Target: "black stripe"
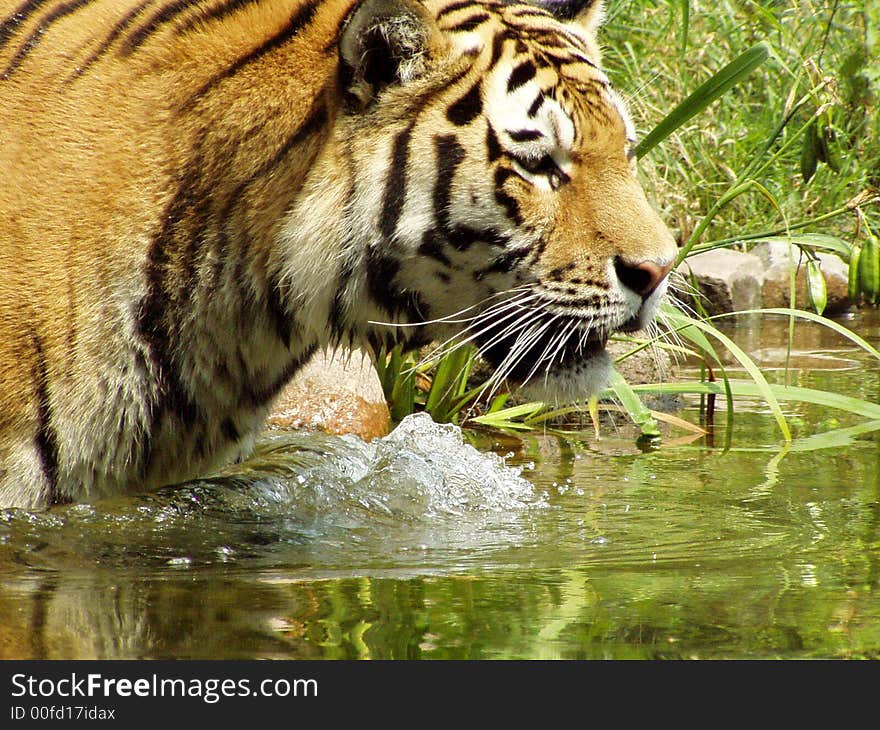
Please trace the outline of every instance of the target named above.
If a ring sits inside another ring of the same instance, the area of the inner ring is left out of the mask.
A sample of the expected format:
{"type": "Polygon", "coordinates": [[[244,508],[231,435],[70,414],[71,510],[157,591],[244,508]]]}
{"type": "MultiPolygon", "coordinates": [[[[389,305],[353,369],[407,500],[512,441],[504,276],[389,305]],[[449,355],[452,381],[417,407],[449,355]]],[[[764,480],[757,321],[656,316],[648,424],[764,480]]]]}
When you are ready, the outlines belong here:
{"type": "Polygon", "coordinates": [[[233,208],[247,188],[258,179],[271,173],[283,160],[295,146],[325,126],[328,118],[327,111],[323,104],[317,104],[296,130],[290,134],[284,142],[276,151],[271,158],[262,163],[249,177],[238,185],[223,212],[223,220],[227,219],[233,208]]]}
{"type": "Polygon", "coordinates": [[[600,68],[585,56],[577,55],[577,56],[555,52],[551,49],[547,49],[543,53],[545,60],[552,65],[560,67],[565,65],[581,63],[596,69],[600,68]]]}
{"type": "Polygon", "coordinates": [[[311,22],[322,0],[311,0],[299,8],[282,29],[258,46],[234,61],[229,67],[214,75],[193,94],[184,105],[184,109],[190,107],[222,81],[231,78],[243,68],[286,44],[301,30],[311,22]]]}
{"type": "Polygon", "coordinates": [[[453,25],[444,27],[443,29],[448,32],[469,32],[475,29],[491,18],[486,12],[481,12],[474,15],[453,24],[453,25]]]}
{"type": "Polygon", "coordinates": [[[571,44],[564,37],[560,37],[557,29],[549,30],[536,30],[529,31],[532,37],[542,48],[553,48],[557,49],[564,48],[569,48],[571,44]]]}
{"type": "MultiPolygon", "coordinates": [[[[588,50],[584,41],[581,37],[563,27],[554,29],[556,33],[557,33],[564,37],[574,48],[583,53],[587,53],[588,50]]],[[[587,59],[582,59],[586,63],[595,66],[592,62],[587,59]]]]}
{"type": "MultiPolygon", "coordinates": [[[[189,165],[187,174],[178,187],[178,192],[165,209],[162,229],[154,238],[149,254],[146,274],[149,291],[138,307],[138,333],[148,346],[158,385],[156,396],[150,406],[151,432],[165,413],[175,414],[185,426],[193,423],[198,416],[198,410],[177,374],[173,354],[183,334],[179,329],[180,316],[171,307],[184,302],[190,287],[186,282],[191,278],[194,288],[196,275],[195,264],[204,227],[204,217],[207,213],[207,187],[214,183],[200,177],[204,172],[197,146],[193,164],[189,165]],[[179,259],[185,270],[184,286],[176,292],[171,290],[172,270],[179,259]]],[[[270,173],[301,140],[324,125],[327,110],[319,106],[280,147],[270,159],[266,161],[246,180],[240,184],[226,206],[222,220],[226,221],[234,206],[250,184],[257,179],[270,173]]],[[[282,302],[279,288],[270,280],[267,287],[264,309],[275,322],[279,337],[289,345],[291,330],[290,316],[282,302]]]]}
{"type": "Polygon", "coordinates": [[[471,0],[461,0],[446,6],[439,11],[436,16],[436,20],[438,21],[446,15],[461,9],[473,6],[475,3],[471,0]]]}
{"type": "Polygon", "coordinates": [[[36,360],[32,372],[36,389],[37,415],[37,431],[34,441],[39,456],[42,471],[47,483],[47,489],[45,495],[47,507],[70,501],[62,498],[58,493],[58,451],[57,434],[52,423],[52,413],[49,392],[49,380],[47,363],[41,340],[35,331],[31,335],[36,360]]]}
{"type": "Polygon", "coordinates": [[[318,349],[316,344],[311,344],[302,351],[298,357],[293,358],[277,377],[270,384],[255,390],[250,382],[245,384],[246,389],[242,396],[245,405],[255,408],[264,406],[271,401],[290,380],[306,363],[318,349]]]}
{"type": "Polygon", "coordinates": [[[128,12],[111,30],[98,49],[81,65],[76,69],[72,77],[67,78],[69,82],[73,77],[80,76],[107,53],[110,47],[120,35],[122,35],[127,29],[155,0],[144,0],[141,4],[128,12]]]}
{"type": "Polygon", "coordinates": [[[386,180],[383,204],[379,222],[381,232],[386,241],[391,241],[395,233],[404,203],[406,192],[408,153],[409,143],[415,122],[412,122],[408,127],[396,135],[394,142],[391,161],[386,180]]]}
{"type": "Polygon", "coordinates": [[[0,49],[4,46],[20,26],[27,22],[30,16],[38,10],[48,0],[27,0],[8,15],[6,17],[0,25],[0,49]]]}
{"type": "Polygon", "coordinates": [[[261,0],[226,0],[213,7],[201,10],[178,25],[174,32],[177,34],[182,34],[188,32],[201,23],[206,23],[212,21],[219,21],[225,18],[239,10],[249,5],[261,2],[261,0]]]}
{"type": "Polygon", "coordinates": [[[334,340],[341,342],[345,332],[348,328],[346,324],[347,315],[346,310],[345,293],[349,282],[354,272],[354,266],[351,258],[346,258],[340,268],[337,278],[335,288],[335,292],[329,315],[330,325],[333,335],[334,340]]]}
{"type": "Polygon", "coordinates": [[[26,57],[41,41],[52,24],[93,1],[91,0],[72,0],[57,7],[43,19],[31,33],[15,54],[0,77],[6,79],[19,67],[26,57]]]}
{"type": "Polygon", "coordinates": [[[544,9],[531,7],[533,8],[519,8],[515,9],[514,13],[516,17],[541,17],[550,19],[554,19],[554,14],[544,9]]]}
{"type": "MultiPolygon", "coordinates": [[[[220,226],[216,232],[217,239],[214,246],[214,254],[208,283],[205,288],[206,295],[212,297],[217,289],[223,282],[223,275],[226,270],[229,249],[228,244],[228,237],[223,226],[220,226]]],[[[262,132],[267,126],[280,112],[276,110],[270,113],[266,113],[249,128],[245,130],[235,138],[235,143],[232,148],[240,148],[245,141],[262,132]]],[[[226,222],[232,208],[237,201],[231,195],[219,216],[219,221],[226,222]]],[[[201,149],[202,141],[195,148],[201,149]]]]}
{"type": "Polygon", "coordinates": [[[152,241],[149,249],[145,274],[148,291],[139,303],[136,324],[138,336],[147,344],[155,375],[156,391],[149,406],[151,424],[145,438],[149,441],[163,415],[168,412],[176,415],[185,426],[191,426],[197,415],[197,409],[177,371],[174,354],[182,336],[172,310],[176,293],[171,290],[173,264],[172,253],[179,244],[180,228],[187,220],[194,199],[198,194],[198,168],[191,167],[166,207],[162,217],[163,225],[152,241]]]}
{"type": "Polygon", "coordinates": [[[415,322],[423,320],[429,315],[430,309],[415,290],[400,289],[394,282],[400,268],[400,262],[374,246],[367,248],[365,264],[368,293],[373,301],[391,315],[403,314],[409,322],[415,322]]]}
{"type": "Polygon", "coordinates": [[[577,268],[577,264],[574,262],[568,262],[568,263],[555,268],[546,274],[546,278],[555,281],[559,281],[563,280],[565,274],[577,268]]]}
{"type": "Polygon", "coordinates": [[[527,256],[529,252],[529,248],[521,248],[516,250],[507,252],[497,257],[486,267],[477,271],[474,276],[478,280],[489,274],[496,273],[510,273],[521,260],[527,256]]]}
{"type": "Polygon", "coordinates": [[[483,106],[481,94],[482,82],[478,80],[471,88],[471,89],[449,107],[446,114],[448,120],[458,126],[463,126],[473,121],[482,111],[483,106]]]}
{"type": "Polygon", "coordinates": [[[433,201],[435,219],[443,234],[447,233],[451,228],[449,218],[451,203],[451,186],[458,167],[465,160],[465,150],[454,135],[438,136],[434,137],[437,163],[437,174],[434,188],[433,201]]]}
{"type": "MultiPolygon", "coordinates": [[[[451,187],[458,167],[465,160],[465,150],[454,135],[435,136],[435,143],[438,169],[433,198],[435,217],[440,231],[453,248],[459,251],[465,251],[475,243],[480,242],[495,246],[505,246],[509,239],[493,229],[477,229],[450,221],[451,197],[451,187]]],[[[420,250],[428,255],[432,255],[440,261],[450,261],[441,250],[436,240],[430,241],[426,239],[422,242],[420,250]],[[438,251],[443,258],[437,255],[438,251]]]]}
{"type": "Polygon", "coordinates": [[[189,9],[193,4],[193,0],[178,0],[161,8],[149,18],[146,22],[131,33],[124,44],[122,51],[123,55],[129,55],[135,51],[163,26],[173,21],[182,13],[189,9]]]}
{"type": "Polygon", "coordinates": [[[238,442],[240,438],[240,434],[238,429],[232,419],[228,417],[222,421],[220,429],[223,436],[227,441],[238,442]]]}
{"type": "Polygon", "coordinates": [[[460,225],[456,225],[449,229],[445,230],[444,233],[453,247],[459,251],[466,251],[475,243],[479,242],[498,247],[505,247],[509,241],[509,238],[501,234],[496,229],[475,229],[468,226],[460,225]]]}
{"type": "Polygon", "coordinates": [[[512,37],[510,31],[504,31],[495,35],[493,39],[492,52],[487,72],[495,66],[500,59],[503,53],[505,41],[512,37]]]}
{"type": "Polygon", "coordinates": [[[517,175],[512,169],[499,166],[496,170],[494,178],[495,186],[495,198],[498,203],[504,207],[507,215],[517,226],[523,223],[518,201],[508,194],[503,188],[504,183],[509,177],[517,175]]]}
{"type": "Polygon", "coordinates": [[[418,250],[419,254],[430,257],[435,259],[447,267],[452,268],[452,262],[448,256],[443,252],[444,240],[437,231],[432,229],[425,232],[418,250]]]}
{"type": "MultiPolygon", "coordinates": [[[[211,211],[211,199],[203,179],[200,188],[192,191],[190,212],[186,219],[187,226],[185,230],[181,230],[178,238],[186,242],[181,262],[183,273],[182,281],[177,300],[181,303],[189,302],[198,282],[198,269],[200,262],[204,260],[206,245],[206,234],[211,211]]],[[[189,163],[194,169],[202,169],[202,158],[199,152],[189,163]]]]}
{"type": "Polygon", "coordinates": [[[529,118],[533,118],[537,113],[543,104],[545,99],[544,93],[540,91],[533,101],[529,108],[527,113],[529,118]]]}
{"type": "Polygon", "coordinates": [[[502,154],[502,149],[495,131],[492,125],[490,123],[487,128],[487,140],[486,140],[488,155],[488,161],[491,163],[498,159],[502,154]]]}
{"type": "Polygon", "coordinates": [[[549,243],[549,237],[541,237],[535,245],[533,245],[529,253],[529,259],[527,265],[534,266],[536,262],[540,260],[549,243]]]}
{"type": "Polygon", "coordinates": [[[366,259],[367,287],[371,298],[388,312],[393,314],[406,306],[401,307],[401,291],[394,289],[394,280],[399,272],[400,264],[397,260],[384,254],[374,246],[370,246],[367,251],[366,259]]]}
{"type": "Polygon", "coordinates": [[[508,93],[512,92],[535,77],[537,70],[533,60],[527,59],[514,68],[508,80],[507,89],[508,93]]]}
{"type": "MultiPolygon", "coordinates": [[[[236,205],[246,193],[247,188],[257,180],[270,174],[287,156],[293,149],[308,137],[322,129],[327,121],[327,109],[322,105],[318,105],[292,134],[288,137],[271,158],[266,161],[244,181],[239,184],[227,202],[221,215],[221,220],[224,232],[222,240],[226,242],[225,227],[236,205]]],[[[285,347],[290,348],[292,333],[292,316],[282,297],[280,286],[270,281],[267,285],[265,305],[275,325],[276,332],[285,347]]],[[[239,263],[243,265],[246,257],[240,256],[239,263]]]]}
{"type": "Polygon", "coordinates": [[[274,324],[275,331],[285,348],[290,349],[292,341],[293,329],[295,324],[294,315],[282,293],[282,288],[277,279],[269,278],[266,283],[266,303],[269,315],[274,324]]]}
{"type": "Polygon", "coordinates": [[[532,141],[543,138],[544,134],[538,130],[530,129],[523,129],[519,130],[504,130],[515,142],[521,142],[532,141]]]}

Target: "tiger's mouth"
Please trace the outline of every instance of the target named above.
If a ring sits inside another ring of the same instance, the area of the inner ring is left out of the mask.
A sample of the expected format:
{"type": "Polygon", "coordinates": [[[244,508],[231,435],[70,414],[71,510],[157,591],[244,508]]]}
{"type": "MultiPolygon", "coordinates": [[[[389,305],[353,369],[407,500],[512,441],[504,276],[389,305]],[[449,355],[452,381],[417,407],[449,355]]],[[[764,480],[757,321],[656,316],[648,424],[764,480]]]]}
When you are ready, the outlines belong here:
{"type": "Polygon", "coordinates": [[[652,320],[661,292],[656,292],[643,301],[637,312],[628,311],[624,305],[604,307],[600,310],[581,312],[575,307],[551,301],[527,291],[492,305],[475,318],[467,328],[473,333],[468,339],[477,345],[480,353],[494,371],[489,382],[495,387],[503,381],[526,391],[530,397],[550,402],[572,402],[592,395],[607,386],[613,369],[612,359],[606,349],[609,336],[616,332],[632,332],[644,329],[652,320]]]}

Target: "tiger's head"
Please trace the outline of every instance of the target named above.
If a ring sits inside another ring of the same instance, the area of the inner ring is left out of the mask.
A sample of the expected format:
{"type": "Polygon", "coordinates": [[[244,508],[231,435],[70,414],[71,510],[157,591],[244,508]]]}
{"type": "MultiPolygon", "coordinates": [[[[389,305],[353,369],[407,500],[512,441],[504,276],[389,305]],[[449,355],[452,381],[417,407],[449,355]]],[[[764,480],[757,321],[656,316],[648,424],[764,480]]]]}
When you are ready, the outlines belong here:
{"type": "MultiPolygon", "coordinates": [[[[552,398],[584,397],[603,386],[611,364],[604,347],[611,332],[640,329],[652,319],[676,254],[674,239],[646,199],[635,173],[633,124],[601,68],[595,32],[602,12],[600,0],[544,0],[542,5],[480,0],[365,0],[351,12],[339,38],[341,92],[345,101],[335,128],[334,166],[349,169],[348,194],[334,202],[341,237],[349,242],[330,317],[340,331],[358,332],[371,342],[420,344],[430,339],[472,341],[495,369],[495,378],[536,386],[552,398]]],[[[326,192],[327,174],[314,187],[326,192]]]]}

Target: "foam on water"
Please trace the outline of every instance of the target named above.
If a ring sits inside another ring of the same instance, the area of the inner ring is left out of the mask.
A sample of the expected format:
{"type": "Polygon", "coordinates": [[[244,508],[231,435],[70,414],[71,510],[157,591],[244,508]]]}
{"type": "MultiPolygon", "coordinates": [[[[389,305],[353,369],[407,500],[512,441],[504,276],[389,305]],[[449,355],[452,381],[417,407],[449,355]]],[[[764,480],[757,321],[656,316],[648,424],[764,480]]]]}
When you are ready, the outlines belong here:
{"type": "Polygon", "coordinates": [[[147,494],[57,508],[46,514],[16,510],[0,512],[0,551],[25,564],[53,564],[61,562],[125,564],[131,561],[172,566],[250,560],[252,564],[299,563],[303,565],[352,567],[386,561],[396,554],[396,561],[425,565],[450,551],[492,550],[527,540],[528,510],[547,506],[546,495],[521,476],[520,470],[493,453],[483,453],[466,443],[458,426],[434,423],[426,414],[409,415],[392,434],[367,444],[355,436],[340,437],[305,433],[270,433],[260,442],[252,458],[210,477],[147,494]]]}
{"type": "Polygon", "coordinates": [[[225,470],[222,481],[248,482],[249,488],[239,495],[245,506],[281,509],[285,504],[300,511],[311,509],[338,509],[344,505],[357,506],[371,512],[410,519],[429,518],[441,515],[519,510],[544,505],[544,499],[521,474],[522,468],[510,466],[498,455],[481,452],[465,442],[460,428],[451,424],[437,424],[428,415],[421,413],[408,416],[386,437],[366,443],[355,437],[333,437],[317,435],[283,434],[263,442],[249,461],[233,470],[225,470]]]}
{"type": "Polygon", "coordinates": [[[459,514],[470,511],[501,511],[521,509],[542,503],[532,484],[521,476],[521,469],[508,466],[501,457],[491,453],[482,453],[463,441],[461,430],[455,425],[434,423],[428,415],[422,413],[409,416],[387,437],[375,443],[370,468],[360,481],[368,486],[369,491],[376,494],[387,494],[391,503],[412,515],[459,514]]]}

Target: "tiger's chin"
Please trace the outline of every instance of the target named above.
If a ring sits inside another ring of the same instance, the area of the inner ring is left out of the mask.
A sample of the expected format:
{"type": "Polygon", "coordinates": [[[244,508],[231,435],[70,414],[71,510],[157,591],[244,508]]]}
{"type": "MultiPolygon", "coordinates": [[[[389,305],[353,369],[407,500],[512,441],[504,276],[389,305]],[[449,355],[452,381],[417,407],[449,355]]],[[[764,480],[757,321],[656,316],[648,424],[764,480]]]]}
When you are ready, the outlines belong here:
{"type": "Polygon", "coordinates": [[[594,351],[588,357],[574,358],[571,362],[552,367],[548,371],[535,375],[521,386],[521,391],[528,399],[540,401],[553,406],[584,401],[607,386],[612,372],[612,359],[606,350],[602,348],[594,351]]]}
{"type": "Polygon", "coordinates": [[[481,350],[483,357],[494,367],[497,379],[504,378],[512,385],[517,387],[527,398],[555,405],[583,401],[600,391],[608,384],[612,370],[612,359],[606,350],[607,336],[592,338],[567,347],[554,348],[540,341],[531,348],[519,351],[515,343],[508,349],[498,344],[481,350]]]}

